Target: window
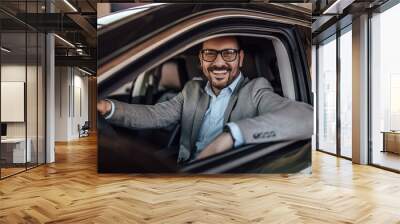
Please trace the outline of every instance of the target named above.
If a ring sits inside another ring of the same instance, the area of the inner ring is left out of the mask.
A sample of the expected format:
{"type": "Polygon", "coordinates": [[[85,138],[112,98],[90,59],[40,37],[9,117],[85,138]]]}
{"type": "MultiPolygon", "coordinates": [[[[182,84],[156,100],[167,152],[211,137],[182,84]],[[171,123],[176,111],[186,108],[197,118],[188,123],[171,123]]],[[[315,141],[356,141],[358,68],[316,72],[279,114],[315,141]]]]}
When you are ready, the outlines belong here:
{"type": "Polygon", "coordinates": [[[352,158],[352,38],[351,25],[345,29],[340,37],[340,155],[345,157],[352,158]]]}
{"type": "Polygon", "coordinates": [[[319,46],[318,51],[318,57],[317,61],[318,65],[318,113],[318,142],[317,149],[336,154],[336,84],[337,78],[336,69],[336,36],[333,36],[319,46]]]}
{"type": "Polygon", "coordinates": [[[399,141],[392,141],[386,138],[400,139],[400,105],[399,101],[400,91],[400,66],[399,59],[400,46],[399,42],[400,36],[400,30],[395,28],[400,20],[400,4],[399,4],[379,14],[374,14],[371,20],[372,37],[371,56],[372,63],[371,80],[371,97],[370,101],[371,107],[370,115],[372,124],[371,125],[372,154],[371,155],[373,164],[386,167],[393,169],[400,170],[400,150],[397,152],[400,146],[399,141]],[[394,143],[393,149],[388,145],[394,143]]]}
{"type": "Polygon", "coordinates": [[[334,35],[323,41],[318,45],[316,58],[317,62],[317,111],[317,139],[316,149],[337,155],[351,160],[352,154],[352,63],[352,25],[350,24],[336,33],[341,36],[334,35]]]}

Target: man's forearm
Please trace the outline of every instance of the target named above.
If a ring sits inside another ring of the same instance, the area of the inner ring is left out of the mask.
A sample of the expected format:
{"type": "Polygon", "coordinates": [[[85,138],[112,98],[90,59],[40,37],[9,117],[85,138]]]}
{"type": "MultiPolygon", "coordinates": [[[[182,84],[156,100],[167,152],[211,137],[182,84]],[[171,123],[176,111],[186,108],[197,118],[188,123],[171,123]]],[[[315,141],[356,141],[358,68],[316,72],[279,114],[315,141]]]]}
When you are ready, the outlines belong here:
{"type": "Polygon", "coordinates": [[[196,159],[200,159],[208,157],[212,155],[220,153],[230,149],[233,148],[233,144],[234,142],[232,137],[230,133],[226,132],[224,132],[221,134],[213,141],[200,153],[196,159]]]}
{"type": "Polygon", "coordinates": [[[116,125],[134,129],[162,128],[168,126],[177,122],[181,119],[181,114],[183,99],[182,94],[177,94],[179,95],[170,100],[165,102],[154,105],[150,105],[130,104],[112,100],[114,104],[115,108],[114,112],[107,121],[116,125]]]}

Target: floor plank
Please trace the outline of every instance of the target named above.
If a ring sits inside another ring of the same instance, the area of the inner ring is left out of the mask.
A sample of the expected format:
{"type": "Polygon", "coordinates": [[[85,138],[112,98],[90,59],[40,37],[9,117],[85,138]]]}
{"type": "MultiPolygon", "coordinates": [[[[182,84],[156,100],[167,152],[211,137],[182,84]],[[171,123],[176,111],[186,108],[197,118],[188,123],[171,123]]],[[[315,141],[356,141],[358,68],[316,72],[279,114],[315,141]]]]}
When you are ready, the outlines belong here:
{"type": "Polygon", "coordinates": [[[0,223],[375,223],[400,223],[400,175],[369,166],[354,165],[350,161],[338,158],[319,152],[313,152],[313,172],[310,176],[306,174],[286,175],[270,175],[186,176],[172,176],[113,174],[96,174],[96,140],[94,136],[68,143],[57,143],[56,148],[56,163],[42,166],[0,181],[0,223]]]}

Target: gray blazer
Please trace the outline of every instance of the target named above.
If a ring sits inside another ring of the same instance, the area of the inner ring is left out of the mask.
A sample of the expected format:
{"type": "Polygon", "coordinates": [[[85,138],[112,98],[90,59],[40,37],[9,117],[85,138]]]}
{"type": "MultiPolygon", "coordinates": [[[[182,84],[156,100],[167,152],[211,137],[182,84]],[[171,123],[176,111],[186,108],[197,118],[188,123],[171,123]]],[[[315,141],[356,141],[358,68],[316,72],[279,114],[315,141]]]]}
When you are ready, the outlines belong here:
{"type": "MultiPolygon", "coordinates": [[[[297,140],[310,138],[313,132],[313,108],[308,104],[291,100],[280,96],[273,92],[273,88],[265,78],[258,78],[251,80],[242,77],[237,86],[232,94],[224,115],[224,125],[228,122],[235,122],[238,126],[243,136],[245,144],[263,143],[272,141],[287,140],[297,140]]],[[[178,163],[189,161],[195,154],[195,143],[197,139],[204,115],[209,106],[209,95],[204,91],[205,82],[200,80],[193,80],[188,82],[180,93],[170,100],[154,105],[142,105],[130,104],[114,101],[115,106],[115,110],[109,121],[114,124],[134,129],[157,128],[162,128],[180,122],[181,126],[180,146],[178,158],[178,163]]]]}

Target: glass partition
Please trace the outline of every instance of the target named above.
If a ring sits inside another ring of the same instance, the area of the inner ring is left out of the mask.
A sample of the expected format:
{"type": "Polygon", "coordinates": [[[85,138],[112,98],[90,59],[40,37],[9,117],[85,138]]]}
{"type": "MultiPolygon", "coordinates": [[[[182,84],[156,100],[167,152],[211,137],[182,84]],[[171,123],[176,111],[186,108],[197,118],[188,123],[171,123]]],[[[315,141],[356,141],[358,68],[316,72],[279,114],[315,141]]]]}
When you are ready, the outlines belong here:
{"type": "MultiPolygon", "coordinates": [[[[44,34],[34,28],[27,25],[13,17],[12,14],[6,14],[0,11],[0,19],[7,20],[7,23],[0,23],[0,37],[1,55],[0,60],[1,104],[0,108],[1,114],[1,132],[0,157],[0,178],[4,178],[41,164],[45,163],[45,74],[45,60],[46,56],[45,47],[46,42],[44,34]]],[[[7,10],[13,10],[17,13],[39,13],[43,12],[44,1],[0,1],[0,8],[7,10]]]]}
{"type": "Polygon", "coordinates": [[[1,175],[4,177],[20,172],[26,169],[26,162],[29,162],[30,152],[26,150],[26,135],[27,131],[26,118],[26,81],[27,69],[26,62],[27,58],[26,45],[26,33],[24,32],[2,32],[1,37],[1,46],[3,50],[1,52],[1,110],[2,137],[1,142],[1,175]]]}
{"type": "MultiPolygon", "coordinates": [[[[26,102],[27,118],[27,151],[30,151],[30,157],[27,163],[27,167],[30,168],[34,167],[38,165],[38,80],[39,72],[38,68],[39,60],[39,52],[38,48],[39,42],[39,36],[37,30],[27,28],[27,94],[26,102]]],[[[38,1],[33,1],[31,2],[27,2],[27,7],[26,12],[31,13],[40,13],[38,1]]],[[[38,17],[33,17],[32,20],[38,19],[38,17]]],[[[36,23],[38,21],[33,21],[36,23]]]]}
{"type": "Polygon", "coordinates": [[[38,122],[37,116],[38,117],[37,109],[38,101],[37,103],[38,93],[37,83],[38,69],[37,65],[38,61],[37,50],[37,45],[38,37],[36,32],[28,32],[27,35],[27,73],[26,89],[27,89],[26,101],[27,121],[27,151],[30,151],[29,156],[27,163],[27,167],[29,168],[37,165],[37,155],[38,146],[37,142],[38,122]]]}

